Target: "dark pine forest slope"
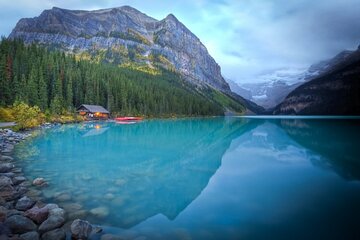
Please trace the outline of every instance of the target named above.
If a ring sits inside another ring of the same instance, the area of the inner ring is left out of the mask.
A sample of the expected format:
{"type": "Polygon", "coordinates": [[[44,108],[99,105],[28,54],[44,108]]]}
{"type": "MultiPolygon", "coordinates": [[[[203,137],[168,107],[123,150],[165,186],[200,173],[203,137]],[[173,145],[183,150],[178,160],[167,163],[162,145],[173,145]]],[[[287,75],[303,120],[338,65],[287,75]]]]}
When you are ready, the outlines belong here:
{"type": "Polygon", "coordinates": [[[13,104],[16,100],[23,101],[31,105],[37,105],[44,111],[50,111],[54,113],[60,113],[64,110],[68,111],[83,103],[100,104],[119,114],[125,114],[155,116],[163,116],[222,115],[225,109],[230,109],[241,114],[246,110],[243,106],[232,98],[210,87],[204,87],[201,92],[195,89],[189,82],[184,80],[180,75],[172,71],[160,68],[154,73],[145,72],[126,67],[120,67],[109,64],[100,64],[85,60],[80,60],[74,55],[56,51],[52,51],[34,44],[26,45],[20,40],[10,40],[2,39],[0,46],[0,106],[7,106],[13,104]]]}
{"type": "Polygon", "coordinates": [[[274,114],[285,114],[308,115],[360,115],[360,46],[359,49],[353,52],[349,53],[334,64],[325,72],[318,77],[300,86],[291,92],[285,99],[285,100],[274,109],[274,114]]]}

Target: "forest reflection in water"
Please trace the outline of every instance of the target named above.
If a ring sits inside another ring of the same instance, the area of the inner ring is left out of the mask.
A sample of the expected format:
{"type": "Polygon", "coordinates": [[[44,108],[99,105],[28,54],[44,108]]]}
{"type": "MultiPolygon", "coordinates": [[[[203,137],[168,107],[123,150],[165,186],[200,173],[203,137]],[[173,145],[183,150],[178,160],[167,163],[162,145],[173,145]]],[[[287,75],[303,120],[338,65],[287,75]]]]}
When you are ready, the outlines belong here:
{"type": "MultiPolygon", "coordinates": [[[[332,207],[335,214],[340,211],[348,217],[340,217],[341,223],[333,235],[355,234],[357,226],[355,213],[360,213],[360,206],[355,202],[360,200],[359,171],[359,120],[299,119],[253,119],[231,117],[219,118],[168,120],[151,120],[131,125],[119,125],[115,123],[100,122],[60,126],[43,132],[31,140],[21,144],[16,150],[28,178],[45,177],[50,183],[40,197],[46,201],[54,201],[65,208],[76,202],[80,207],[76,212],[91,222],[107,226],[107,231],[122,234],[133,231],[151,238],[172,238],[179,227],[185,230],[191,238],[212,238],[265,237],[267,233],[278,237],[283,233],[295,232],[306,238],[308,233],[301,228],[309,228],[312,221],[324,221],[324,227],[329,220],[328,208],[332,207]],[[314,204],[325,201],[315,212],[306,212],[305,209],[314,209],[314,204]],[[327,199],[340,194],[342,198],[338,202],[334,199],[326,204],[327,199]],[[298,216],[297,220],[289,220],[290,213],[298,216]],[[314,192],[329,191],[320,196],[314,192]],[[356,186],[346,184],[355,180],[356,186]],[[285,229],[275,231],[279,226],[285,229]],[[309,222],[301,227],[303,221],[309,222]],[[281,220],[273,221],[281,216],[281,220]],[[157,232],[159,225],[162,230],[157,232]]],[[[318,228],[317,237],[329,237],[325,228],[318,228]]],[[[68,214],[70,219],[78,214],[68,214]]]]}

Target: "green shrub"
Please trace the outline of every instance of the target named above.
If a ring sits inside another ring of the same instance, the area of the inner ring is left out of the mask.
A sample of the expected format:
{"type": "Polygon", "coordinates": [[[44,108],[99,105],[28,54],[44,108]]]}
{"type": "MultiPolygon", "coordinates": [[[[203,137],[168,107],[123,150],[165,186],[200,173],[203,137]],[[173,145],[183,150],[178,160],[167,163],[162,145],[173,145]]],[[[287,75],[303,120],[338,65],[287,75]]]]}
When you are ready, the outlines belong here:
{"type": "Polygon", "coordinates": [[[60,115],[53,115],[50,117],[50,121],[53,122],[65,124],[63,123],[71,123],[84,121],[83,117],[75,113],[68,112],[64,112],[60,115]]]}

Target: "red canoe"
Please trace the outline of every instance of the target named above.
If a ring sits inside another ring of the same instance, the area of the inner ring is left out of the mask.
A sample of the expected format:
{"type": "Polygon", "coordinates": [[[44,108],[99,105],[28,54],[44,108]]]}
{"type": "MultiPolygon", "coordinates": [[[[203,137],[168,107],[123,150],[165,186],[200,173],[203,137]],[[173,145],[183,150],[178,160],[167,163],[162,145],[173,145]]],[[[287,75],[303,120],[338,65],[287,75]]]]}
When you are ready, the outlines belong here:
{"type": "Polygon", "coordinates": [[[117,124],[126,124],[124,125],[134,124],[138,123],[138,121],[116,121],[117,124]]]}
{"type": "Polygon", "coordinates": [[[141,117],[118,117],[114,119],[117,121],[139,121],[144,119],[141,117]]]}

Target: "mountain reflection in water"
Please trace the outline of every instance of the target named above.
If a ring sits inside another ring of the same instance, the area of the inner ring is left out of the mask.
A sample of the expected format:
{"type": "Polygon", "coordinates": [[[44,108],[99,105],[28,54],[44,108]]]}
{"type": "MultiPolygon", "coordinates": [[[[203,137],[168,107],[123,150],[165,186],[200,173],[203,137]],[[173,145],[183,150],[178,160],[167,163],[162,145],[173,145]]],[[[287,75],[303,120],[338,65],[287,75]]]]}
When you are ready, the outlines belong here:
{"type": "Polygon", "coordinates": [[[359,130],[359,120],[271,119],[253,119],[230,117],[218,118],[168,120],[151,120],[132,125],[120,125],[113,123],[88,123],[62,126],[47,130],[38,136],[17,146],[18,159],[28,178],[45,177],[50,183],[39,198],[48,201],[53,201],[65,208],[69,219],[80,217],[104,226],[104,231],[119,234],[126,238],[144,236],[153,239],[185,238],[204,239],[232,239],[236,238],[257,239],[271,238],[276,240],[289,235],[292,239],[349,237],[356,235],[360,226],[359,140],[356,136],[359,130]],[[328,225],[338,226],[329,231],[328,225]],[[30,149],[32,154],[24,154],[30,149]]]}
{"type": "Polygon", "coordinates": [[[355,119],[350,119],[346,120],[336,119],[331,120],[311,119],[304,120],[298,119],[292,120],[281,120],[280,124],[290,137],[305,148],[309,149],[319,154],[321,158],[313,164],[324,168],[330,168],[346,179],[353,180],[360,180],[360,140],[359,136],[360,130],[360,121],[355,119]]]}

